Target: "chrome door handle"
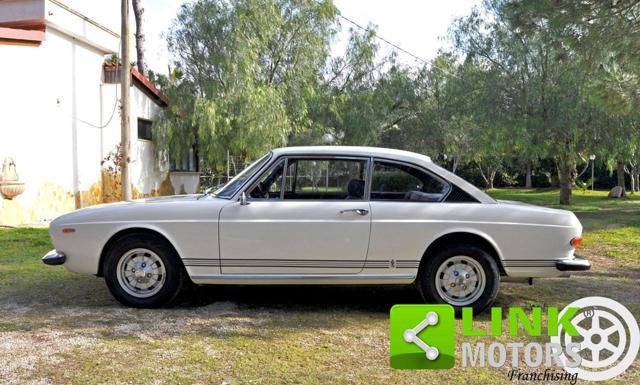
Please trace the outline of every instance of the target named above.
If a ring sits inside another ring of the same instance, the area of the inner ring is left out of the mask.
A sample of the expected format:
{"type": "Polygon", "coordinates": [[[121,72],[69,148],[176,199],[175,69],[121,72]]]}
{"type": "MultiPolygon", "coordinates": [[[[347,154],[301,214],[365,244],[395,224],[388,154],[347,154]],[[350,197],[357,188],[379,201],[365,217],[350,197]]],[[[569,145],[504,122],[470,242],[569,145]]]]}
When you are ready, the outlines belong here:
{"type": "Polygon", "coordinates": [[[352,212],[358,213],[357,214],[362,216],[367,215],[369,211],[365,209],[348,209],[344,210],[340,210],[341,215],[342,214],[352,212]]]}

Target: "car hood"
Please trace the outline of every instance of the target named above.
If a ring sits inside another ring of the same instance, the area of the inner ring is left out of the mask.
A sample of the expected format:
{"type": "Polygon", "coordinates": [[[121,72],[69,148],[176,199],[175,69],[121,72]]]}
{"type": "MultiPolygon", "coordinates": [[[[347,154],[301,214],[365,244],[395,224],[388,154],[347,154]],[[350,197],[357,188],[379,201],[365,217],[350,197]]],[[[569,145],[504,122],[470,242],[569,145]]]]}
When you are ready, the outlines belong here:
{"type": "Polygon", "coordinates": [[[134,203],[158,203],[179,202],[192,201],[197,200],[203,198],[203,194],[189,194],[187,195],[179,195],[165,196],[155,197],[140,199],[132,201],[134,203]]]}
{"type": "Polygon", "coordinates": [[[497,200],[498,203],[503,204],[510,205],[527,206],[540,207],[542,206],[537,206],[529,203],[517,201],[505,200],[497,200]]]}
{"type": "Polygon", "coordinates": [[[186,195],[166,196],[103,204],[83,208],[61,216],[52,221],[51,226],[100,222],[145,221],[189,220],[202,218],[206,219],[217,218],[218,211],[230,201],[200,194],[186,195]]]}

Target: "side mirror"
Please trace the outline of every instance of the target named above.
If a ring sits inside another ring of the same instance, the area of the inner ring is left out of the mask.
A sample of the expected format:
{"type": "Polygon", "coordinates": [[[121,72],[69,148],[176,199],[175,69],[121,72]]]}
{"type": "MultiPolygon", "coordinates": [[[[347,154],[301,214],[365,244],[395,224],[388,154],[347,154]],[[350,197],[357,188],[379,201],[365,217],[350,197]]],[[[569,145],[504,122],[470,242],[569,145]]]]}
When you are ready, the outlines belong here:
{"type": "Polygon", "coordinates": [[[240,205],[244,206],[249,204],[248,199],[247,201],[247,196],[245,192],[242,192],[242,193],[239,200],[240,204],[240,205]]]}

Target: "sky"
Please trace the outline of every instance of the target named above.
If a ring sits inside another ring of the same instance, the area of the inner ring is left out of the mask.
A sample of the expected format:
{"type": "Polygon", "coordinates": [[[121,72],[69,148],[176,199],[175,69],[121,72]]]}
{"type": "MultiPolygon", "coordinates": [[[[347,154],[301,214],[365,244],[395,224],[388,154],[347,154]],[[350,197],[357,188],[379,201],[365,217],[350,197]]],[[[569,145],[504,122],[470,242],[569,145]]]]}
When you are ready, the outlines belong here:
{"type": "MultiPolygon", "coordinates": [[[[342,15],[364,26],[372,24],[377,26],[377,34],[421,58],[429,60],[435,57],[439,48],[447,45],[445,38],[450,23],[456,18],[469,14],[472,8],[481,4],[481,0],[333,0],[342,15]]],[[[145,10],[146,32],[146,54],[149,67],[157,72],[166,73],[170,60],[166,45],[166,39],[161,36],[167,31],[184,0],[142,0],[145,10]]],[[[351,25],[346,20],[341,20],[341,29],[332,45],[332,54],[337,55],[343,52],[351,25]]],[[[413,64],[416,60],[405,54],[399,52],[398,59],[408,65],[413,64]]],[[[381,49],[392,49],[384,43],[380,42],[381,49]]],[[[131,21],[133,29],[133,17],[131,21]]]]}

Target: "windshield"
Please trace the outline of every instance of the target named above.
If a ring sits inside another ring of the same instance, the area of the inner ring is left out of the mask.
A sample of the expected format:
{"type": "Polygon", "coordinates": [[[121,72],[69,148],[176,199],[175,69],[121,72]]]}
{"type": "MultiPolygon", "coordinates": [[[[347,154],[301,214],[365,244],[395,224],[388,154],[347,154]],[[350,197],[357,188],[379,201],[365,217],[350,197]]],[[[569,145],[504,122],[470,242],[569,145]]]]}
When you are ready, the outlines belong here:
{"type": "Polygon", "coordinates": [[[241,187],[244,183],[254,175],[263,165],[267,163],[271,155],[271,151],[254,162],[246,168],[240,173],[228,182],[222,187],[214,192],[214,196],[227,199],[231,198],[241,187]]]}

